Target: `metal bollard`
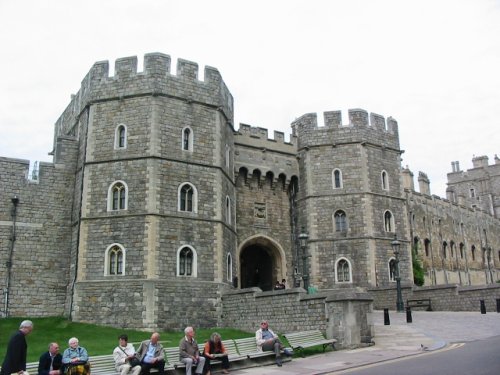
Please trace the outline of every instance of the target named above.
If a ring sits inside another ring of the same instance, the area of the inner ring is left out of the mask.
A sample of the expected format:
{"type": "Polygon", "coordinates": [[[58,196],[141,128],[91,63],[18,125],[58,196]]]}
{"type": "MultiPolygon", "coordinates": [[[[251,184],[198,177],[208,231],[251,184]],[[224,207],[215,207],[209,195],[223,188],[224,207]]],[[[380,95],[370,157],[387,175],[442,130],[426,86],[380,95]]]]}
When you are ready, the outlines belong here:
{"type": "Polygon", "coordinates": [[[496,299],[496,307],[497,313],[500,313],[500,299],[496,299]]]}
{"type": "Polygon", "coordinates": [[[480,308],[481,314],[486,314],[486,309],[484,300],[480,300],[480,308]]]}
{"type": "Polygon", "coordinates": [[[388,308],[384,308],[384,325],[390,325],[389,310],[388,308]]]}
{"type": "Polygon", "coordinates": [[[406,319],[407,323],[412,323],[412,316],[411,309],[410,307],[406,307],[406,319]]]}

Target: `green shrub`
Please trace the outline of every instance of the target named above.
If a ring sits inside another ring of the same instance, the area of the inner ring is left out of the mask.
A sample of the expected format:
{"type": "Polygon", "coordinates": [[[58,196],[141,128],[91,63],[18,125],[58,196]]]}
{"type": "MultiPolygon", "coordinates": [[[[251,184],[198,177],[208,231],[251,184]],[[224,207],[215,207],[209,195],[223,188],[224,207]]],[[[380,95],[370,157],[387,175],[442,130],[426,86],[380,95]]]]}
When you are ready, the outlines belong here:
{"type": "MultiPolygon", "coordinates": [[[[413,272],[414,284],[418,286],[423,286],[425,281],[424,274],[424,270],[420,261],[418,260],[417,255],[417,249],[416,247],[412,249],[412,260],[413,272]]],[[[414,245],[417,246],[419,245],[414,245]]]]}

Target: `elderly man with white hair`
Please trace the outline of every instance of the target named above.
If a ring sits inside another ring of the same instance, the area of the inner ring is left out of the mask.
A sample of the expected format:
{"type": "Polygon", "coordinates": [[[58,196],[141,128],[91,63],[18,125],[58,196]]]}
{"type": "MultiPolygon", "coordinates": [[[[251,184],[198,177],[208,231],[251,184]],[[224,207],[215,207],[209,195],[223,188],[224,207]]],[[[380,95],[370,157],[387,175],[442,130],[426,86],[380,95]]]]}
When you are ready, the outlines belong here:
{"type": "Polygon", "coordinates": [[[192,367],[196,365],[195,374],[202,374],[204,369],[205,361],[205,357],[200,356],[199,348],[194,338],[195,334],[193,327],[186,327],[184,331],[185,337],[180,340],[179,347],[180,361],[186,364],[186,375],[192,375],[192,367]]]}
{"type": "Polygon", "coordinates": [[[26,337],[33,329],[33,322],[26,320],[21,323],[18,331],[12,335],[8,343],[7,348],[6,355],[1,367],[0,374],[3,375],[9,375],[13,373],[23,374],[27,374],[26,369],[27,347],[26,337]]]}

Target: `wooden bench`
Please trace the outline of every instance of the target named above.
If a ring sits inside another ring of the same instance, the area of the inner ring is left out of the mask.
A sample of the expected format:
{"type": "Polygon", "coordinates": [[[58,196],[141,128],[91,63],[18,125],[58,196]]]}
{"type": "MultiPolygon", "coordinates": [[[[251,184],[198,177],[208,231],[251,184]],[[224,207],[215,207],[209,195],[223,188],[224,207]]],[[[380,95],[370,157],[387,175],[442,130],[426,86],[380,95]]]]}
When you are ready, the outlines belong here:
{"type": "Polygon", "coordinates": [[[284,335],[291,347],[295,350],[297,349],[304,357],[303,350],[305,348],[322,345],[323,347],[323,351],[325,351],[326,347],[331,345],[333,350],[335,350],[334,344],[338,341],[335,339],[326,339],[320,330],[311,330],[309,331],[303,331],[288,333],[284,335]]]}
{"type": "MultiPolygon", "coordinates": [[[[254,337],[234,340],[231,339],[222,341],[228,353],[228,358],[230,362],[266,356],[275,354],[271,351],[261,352],[257,352],[256,342],[254,337]]],[[[115,368],[114,359],[112,354],[104,355],[92,356],[88,359],[91,365],[91,371],[92,375],[119,375],[115,368]]],[[[180,361],[179,356],[179,347],[164,347],[165,359],[165,371],[173,371],[185,368],[185,364],[180,361]]],[[[27,371],[32,375],[38,374],[38,362],[27,363],[27,371]]],[[[220,363],[220,360],[215,359],[210,362],[216,364],[220,363]]],[[[152,368],[150,373],[157,373],[158,369],[152,368]]],[[[202,345],[199,349],[203,350],[202,345]]]]}
{"type": "Polygon", "coordinates": [[[427,307],[426,311],[432,311],[431,303],[431,299],[429,298],[427,299],[409,299],[407,300],[407,304],[406,306],[410,308],[419,307],[427,307]]]}
{"type": "MultiPolygon", "coordinates": [[[[270,355],[274,355],[274,351],[257,351],[257,346],[255,337],[246,338],[238,339],[234,340],[239,354],[250,359],[254,358],[265,357],[270,355]]],[[[285,348],[291,352],[294,351],[290,348],[285,348]]]]}
{"type": "MultiPolygon", "coordinates": [[[[34,374],[36,375],[38,372],[38,362],[31,362],[26,364],[26,371],[31,374],[30,375],[34,374]]],[[[0,369],[1,371],[1,367],[0,365],[0,369]]]]}
{"type": "MultiPolygon", "coordinates": [[[[169,365],[170,369],[174,369],[185,368],[185,364],[180,361],[179,352],[179,347],[170,347],[164,349],[166,360],[169,365]]],[[[245,355],[243,355],[238,352],[235,341],[231,339],[227,340],[222,340],[223,345],[228,353],[228,358],[230,362],[246,359],[249,358],[245,355]]],[[[220,363],[221,361],[217,359],[214,359],[210,361],[212,365],[220,363]]],[[[203,350],[203,346],[199,345],[200,351],[201,353],[203,350]]]]}
{"type": "Polygon", "coordinates": [[[261,352],[257,351],[256,338],[254,337],[247,338],[237,339],[236,338],[235,343],[239,354],[245,356],[250,359],[253,358],[264,357],[270,355],[274,355],[274,352],[270,351],[265,351],[261,352]]]}
{"type": "MultiPolygon", "coordinates": [[[[91,366],[91,375],[119,375],[121,372],[116,371],[114,359],[112,354],[105,355],[93,356],[89,357],[89,362],[91,366]]],[[[152,373],[156,373],[159,371],[153,367],[150,372],[152,373]]],[[[165,366],[165,370],[169,370],[167,364],[165,366]]]]}

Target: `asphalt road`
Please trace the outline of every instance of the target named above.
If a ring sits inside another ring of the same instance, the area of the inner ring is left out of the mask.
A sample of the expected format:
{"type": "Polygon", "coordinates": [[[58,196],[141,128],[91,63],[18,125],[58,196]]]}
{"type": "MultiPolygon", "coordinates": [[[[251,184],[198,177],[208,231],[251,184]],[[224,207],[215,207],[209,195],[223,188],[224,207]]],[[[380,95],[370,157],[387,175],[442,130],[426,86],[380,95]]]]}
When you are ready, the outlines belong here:
{"type": "Polygon", "coordinates": [[[441,375],[500,375],[500,336],[496,336],[491,338],[457,344],[453,344],[449,347],[439,351],[427,353],[422,355],[399,359],[378,364],[331,373],[332,374],[379,375],[430,375],[434,374],[441,375]]]}

